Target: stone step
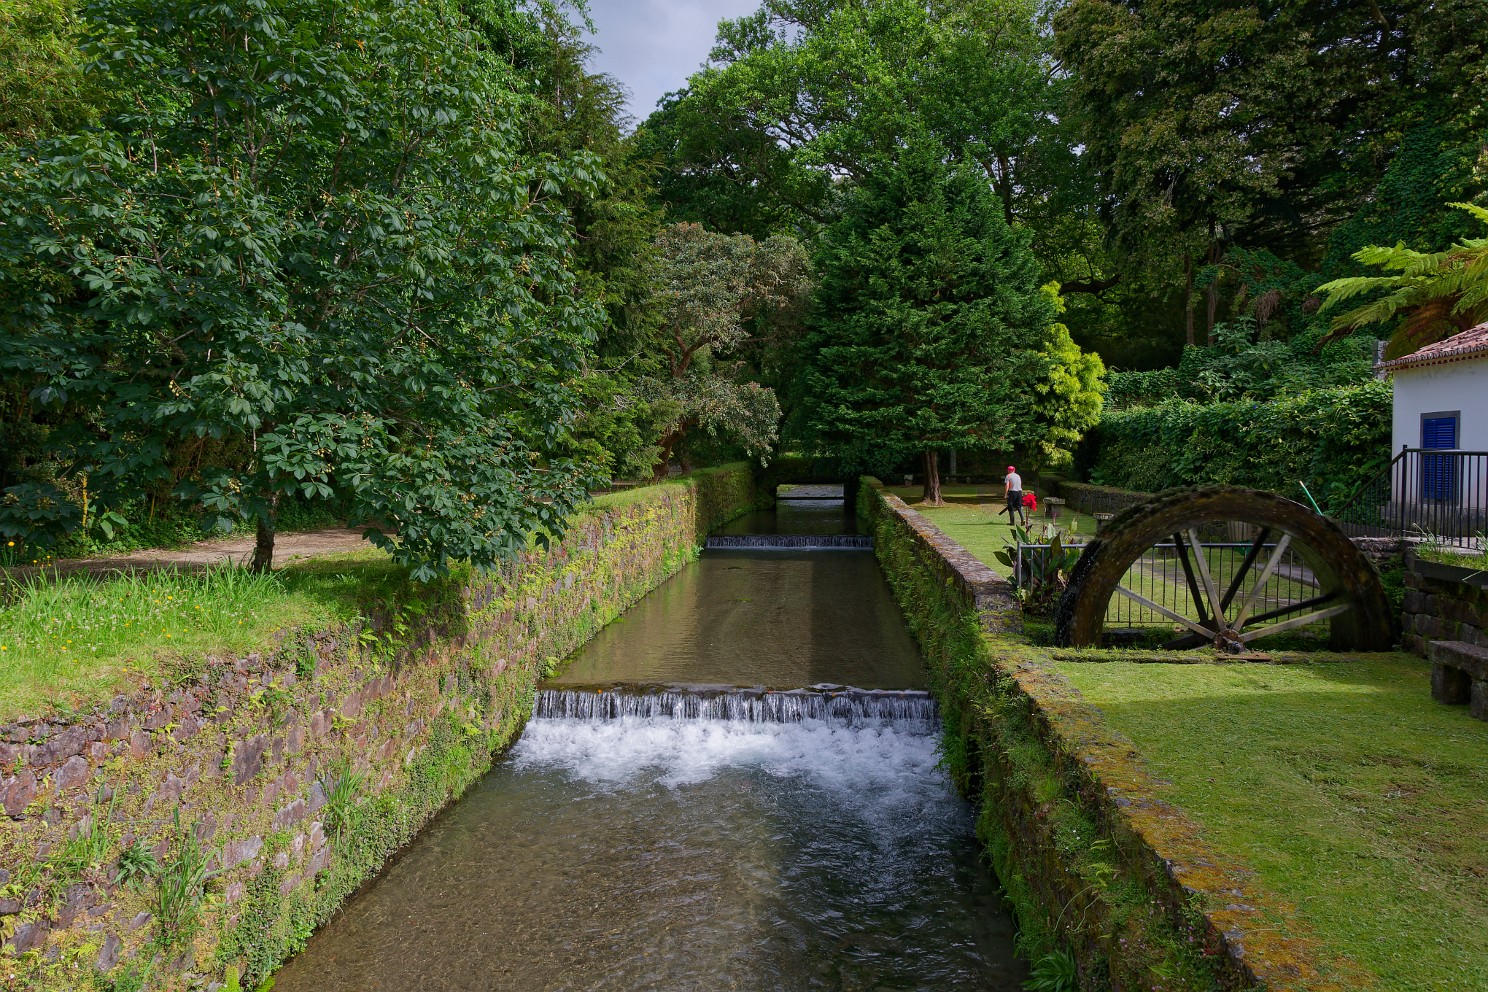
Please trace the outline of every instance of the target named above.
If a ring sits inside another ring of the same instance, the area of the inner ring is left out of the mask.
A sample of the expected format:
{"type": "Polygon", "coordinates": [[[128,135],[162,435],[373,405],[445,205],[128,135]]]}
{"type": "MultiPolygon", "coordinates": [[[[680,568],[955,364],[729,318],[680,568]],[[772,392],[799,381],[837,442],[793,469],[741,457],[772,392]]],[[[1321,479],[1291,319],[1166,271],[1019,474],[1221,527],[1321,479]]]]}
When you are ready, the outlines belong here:
{"type": "Polygon", "coordinates": [[[1435,664],[1442,664],[1461,670],[1476,680],[1488,680],[1488,648],[1479,647],[1462,641],[1431,641],[1428,648],[1430,660],[1435,664]]]}
{"type": "Polygon", "coordinates": [[[1471,716],[1481,720],[1488,720],[1488,649],[1457,641],[1431,641],[1428,650],[1432,665],[1432,696],[1437,701],[1446,704],[1468,704],[1471,716]]]}

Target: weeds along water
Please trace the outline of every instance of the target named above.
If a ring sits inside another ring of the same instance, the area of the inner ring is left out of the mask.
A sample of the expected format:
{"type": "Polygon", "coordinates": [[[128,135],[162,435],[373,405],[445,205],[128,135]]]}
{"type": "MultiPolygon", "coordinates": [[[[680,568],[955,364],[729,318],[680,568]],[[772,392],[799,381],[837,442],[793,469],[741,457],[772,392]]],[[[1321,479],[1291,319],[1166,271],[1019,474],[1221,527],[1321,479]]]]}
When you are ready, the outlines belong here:
{"type": "Polygon", "coordinates": [[[307,582],[305,576],[254,573],[241,566],[226,564],[200,570],[154,570],[99,576],[36,575],[12,581],[0,593],[0,721],[61,703],[106,697],[132,675],[143,675],[165,660],[250,649],[274,630],[313,620],[326,620],[341,612],[326,594],[325,582],[307,582]]]}

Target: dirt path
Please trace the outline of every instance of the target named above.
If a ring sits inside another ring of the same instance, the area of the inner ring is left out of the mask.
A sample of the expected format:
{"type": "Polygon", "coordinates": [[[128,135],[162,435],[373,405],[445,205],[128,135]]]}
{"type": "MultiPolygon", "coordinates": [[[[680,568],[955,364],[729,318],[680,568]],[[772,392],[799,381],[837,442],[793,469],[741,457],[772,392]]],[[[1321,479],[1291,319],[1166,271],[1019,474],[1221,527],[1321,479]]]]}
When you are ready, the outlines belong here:
{"type": "MultiPolygon", "coordinates": [[[[63,561],[45,571],[54,574],[73,574],[83,572],[98,574],[122,571],[167,568],[197,569],[227,562],[246,564],[252,556],[256,537],[248,535],[206,540],[178,549],[147,549],[114,556],[63,561]]],[[[277,534],[275,543],[274,566],[278,568],[295,559],[361,550],[372,546],[363,539],[360,529],[330,528],[321,530],[277,534]]],[[[29,568],[10,569],[13,579],[40,570],[29,568]]]]}

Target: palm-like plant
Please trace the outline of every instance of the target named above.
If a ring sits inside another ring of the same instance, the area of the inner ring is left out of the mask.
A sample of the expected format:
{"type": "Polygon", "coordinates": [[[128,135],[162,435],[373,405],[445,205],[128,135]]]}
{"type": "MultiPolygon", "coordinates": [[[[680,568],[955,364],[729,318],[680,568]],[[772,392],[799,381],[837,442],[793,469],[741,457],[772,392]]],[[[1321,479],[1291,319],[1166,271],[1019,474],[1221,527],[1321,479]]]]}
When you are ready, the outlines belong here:
{"type": "MultiPolygon", "coordinates": [[[[1367,325],[1388,323],[1403,318],[1386,345],[1385,358],[1400,358],[1421,348],[1488,320],[1488,237],[1465,238],[1443,252],[1419,252],[1397,243],[1394,247],[1368,246],[1352,255],[1357,261],[1386,270],[1390,275],[1355,277],[1334,280],[1319,287],[1318,292],[1327,295],[1319,313],[1349,300],[1381,290],[1384,294],[1332,319],[1329,338],[1337,338],[1367,325]]],[[[1461,209],[1488,224],[1488,209],[1467,203],[1452,203],[1452,207],[1461,209]]]]}

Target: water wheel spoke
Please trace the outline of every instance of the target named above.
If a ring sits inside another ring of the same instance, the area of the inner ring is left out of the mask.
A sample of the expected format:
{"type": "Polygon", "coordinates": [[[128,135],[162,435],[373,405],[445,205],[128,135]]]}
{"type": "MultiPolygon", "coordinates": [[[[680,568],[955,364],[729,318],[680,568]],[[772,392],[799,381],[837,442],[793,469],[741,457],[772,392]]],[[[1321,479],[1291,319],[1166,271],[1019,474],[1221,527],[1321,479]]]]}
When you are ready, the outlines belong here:
{"type": "Polygon", "coordinates": [[[1305,610],[1314,609],[1325,605],[1338,599],[1339,593],[1335,591],[1316,597],[1284,605],[1249,618],[1247,622],[1252,625],[1259,624],[1305,610]]]}
{"type": "Polygon", "coordinates": [[[1272,532],[1270,528],[1262,527],[1235,573],[1221,601],[1222,609],[1228,609],[1243,583],[1245,577],[1249,573],[1272,532]]]}
{"type": "Polygon", "coordinates": [[[1140,594],[1121,586],[1117,586],[1116,591],[1137,603],[1175,622],[1180,624],[1206,639],[1213,637],[1213,631],[1180,614],[1140,594]]]}
{"type": "Polygon", "coordinates": [[[1187,536],[1194,553],[1194,561],[1201,577],[1212,615],[1217,629],[1223,629],[1226,625],[1224,621],[1224,608],[1196,530],[1188,528],[1187,536]]]}
{"type": "Polygon", "coordinates": [[[1351,604],[1343,603],[1267,626],[1241,633],[1241,641],[1248,643],[1260,638],[1293,629],[1336,616],[1348,611],[1352,608],[1351,604]]]}
{"type": "Polygon", "coordinates": [[[1180,533],[1174,531],[1172,538],[1192,599],[1199,623],[1206,626],[1210,618],[1191,562],[1188,553],[1187,548],[1180,533]]]}
{"type": "Polygon", "coordinates": [[[1251,611],[1262,594],[1272,575],[1281,562],[1291,542],[1291,535],[1283,534],[1272,551],[1256,583],[1249,592],[1236,613],[1232,627],[1237,630],[1243,628],[1251,611]]]}

